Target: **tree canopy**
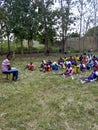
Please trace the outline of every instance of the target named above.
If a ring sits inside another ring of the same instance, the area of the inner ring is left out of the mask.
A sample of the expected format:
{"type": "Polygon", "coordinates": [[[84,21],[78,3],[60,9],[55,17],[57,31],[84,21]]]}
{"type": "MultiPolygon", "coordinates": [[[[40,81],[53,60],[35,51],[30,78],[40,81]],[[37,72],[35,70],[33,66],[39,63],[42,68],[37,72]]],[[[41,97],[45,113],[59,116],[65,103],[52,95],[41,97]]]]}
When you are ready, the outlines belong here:
{"type": "MultiPolygon", "coordinates": [[[[44,44],[45,44],[45,51],[49,48],[49,44],[53,42],[56,39],[60,39],[62,44],[62,50],[64,53],[66,46],[66,40],[70,30],[73,32],[72,29],[72,24],[74,25],[73,27],[75,27],[78,25],[78,21],[76,24],[73,23],[77,21],[76,20],[80,19],[81,27],[80,27],[82,32],[83,19],[81,21],[81,17],[85,20],[84,14],[88,14],[82,11],[84,11],[85,10],[80,10],[80,17],[75,15],[72,9],[73,7],[76,8],[84,7],[85,4],[85,9],[89,7],[86,6],[87,2],[89,5],[90,6],[93,1],[83,1],[83,5],[79,6],[79,1],[77,5],[77,0],[62,0],[58,1],[50,0],[1,0],[0,3],[0,37],[2,37],[6,36],[8,41],[8,51],[10,51],[10,37],[11,33],[16,39],[20,40],[22,52],[23,52],[23,47],[22,43],[24,39],[28,40],[28,46],[29,50],[31,48],[29,43],[30,43],[31,40],[37,40],[44,44]],[[55,8],[56,4],[54,3],[58,2],[59,6],[55,8]]],[[[89,20],[90,15],[85,15],[87,18],[85,30],[87,31],[90,23],[94,20],[93,19],[89,20]]],[[[94,7],[91,8],[95,9],[96,4],[93,3],[94,7]]],[[[94,25],[96,25],[95,22],[94,25]]],[[[89,32],[90,31],[86,32],[89,33],[89,32]]],[[[81,0],[80,3],[81,5],[81,0]]],[[[96,12],[95,15],[96,17],[96,12]]]]}
{"type": "Polygon", "coordinates": [[[95,35],[98,36],[98,26],[94,27],[93,27],[88,30],[85,35],[88,36],[94,36],[94,30],[96,30],[95,35]]]}

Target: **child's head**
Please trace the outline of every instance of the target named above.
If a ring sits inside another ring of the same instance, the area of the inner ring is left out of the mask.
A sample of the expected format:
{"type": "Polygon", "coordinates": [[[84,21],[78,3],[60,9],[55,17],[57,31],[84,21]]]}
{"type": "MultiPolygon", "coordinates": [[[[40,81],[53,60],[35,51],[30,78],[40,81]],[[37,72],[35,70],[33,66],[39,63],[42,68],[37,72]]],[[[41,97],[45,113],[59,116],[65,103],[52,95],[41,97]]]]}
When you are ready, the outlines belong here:
{"type": "Polygon", "coordinates": [[[11,60],[12,56],[9,52],[6,57],[7,59],[11,60]]]}
{"type": "Polygon", "coordinates": [[[68,64],[67,67],[70,68],[71,66],[71,64],[68,64]]]}
{"type": "Polygon", "coordinates": [[[98,71],[98,65],[96,64],[95,64],[93,69],[94,73],[96,71],[98,71]]]}

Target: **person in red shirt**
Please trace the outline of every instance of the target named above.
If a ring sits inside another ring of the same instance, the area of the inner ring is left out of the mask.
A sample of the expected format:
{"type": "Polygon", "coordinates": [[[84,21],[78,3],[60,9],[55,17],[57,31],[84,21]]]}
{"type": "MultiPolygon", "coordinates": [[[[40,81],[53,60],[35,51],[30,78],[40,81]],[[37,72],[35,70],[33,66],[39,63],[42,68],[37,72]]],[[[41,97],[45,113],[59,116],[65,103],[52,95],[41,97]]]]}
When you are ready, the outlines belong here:
{"type": "Polygon", "coordinates": [[[34,65],[31,61],[29,64],[28,63],[24,69],[27,69],[33,71],[34,69],[34,65]]]}

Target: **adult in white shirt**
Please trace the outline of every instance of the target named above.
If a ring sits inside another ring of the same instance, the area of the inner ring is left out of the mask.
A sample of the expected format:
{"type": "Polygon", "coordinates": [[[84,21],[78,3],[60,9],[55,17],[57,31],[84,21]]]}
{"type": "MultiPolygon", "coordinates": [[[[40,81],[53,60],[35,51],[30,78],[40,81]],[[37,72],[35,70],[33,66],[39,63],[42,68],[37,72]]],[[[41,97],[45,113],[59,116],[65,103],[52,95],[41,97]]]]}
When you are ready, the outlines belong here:
{"type": "Polygon", "coordinates": [[[17,81],[18,77],[18,70],[15,68],[11,67],[10,62],[10,61],[12,57],[13,56],[9,53],[8,55],[7,53],[6,59],[4,59],[1,66],[2,70],[3,73],[7,74],[11,74],[12,72],[13,75],[12,80],[17,81]]]}

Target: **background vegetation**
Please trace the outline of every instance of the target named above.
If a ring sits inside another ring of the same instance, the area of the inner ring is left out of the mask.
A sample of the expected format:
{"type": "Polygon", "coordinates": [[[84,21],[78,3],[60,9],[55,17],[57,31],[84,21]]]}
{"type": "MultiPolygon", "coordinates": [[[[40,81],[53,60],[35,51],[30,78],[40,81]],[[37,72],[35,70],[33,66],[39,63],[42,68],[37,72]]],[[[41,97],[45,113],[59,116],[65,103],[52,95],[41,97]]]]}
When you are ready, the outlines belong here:
{"type": "Polygon", "coordinates": [[[0,44],[4,43],[3,42],[3,38],[7,40],[7,52],[11,51],[11,48],[10,41],[13,41],[13,44],[18,43],[20,47],[21,54],[25,53],[24,52],[23,45],[23,41],[26,40],[28,41],[28,52],[31,53],[32,51],[32,46],[31,41],[36,40],[40,42],[38,43],[44,44],[44,52],[46,52],[50,47],[51,46],[59,40],[60,45],[62,53],[66,52],[66,41],[68,37],[79,37],[79,52],[80,50],[80,38],[84,36],[92,35],[95,40],[95,42],[98,46],[97,31],[97,19],[98,5],[97,0],[57,0],[27,0],[1,0],[0,3],[0,44]]]}

